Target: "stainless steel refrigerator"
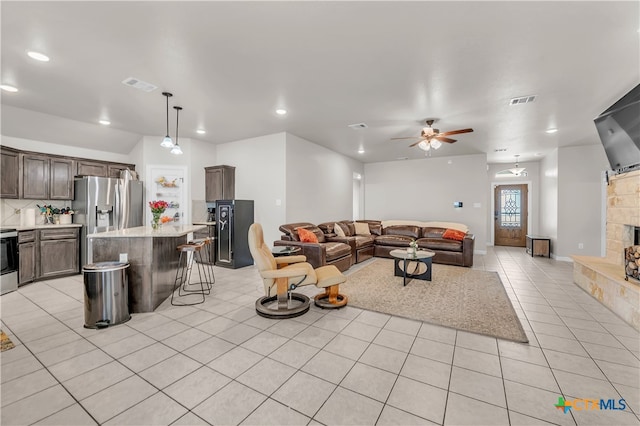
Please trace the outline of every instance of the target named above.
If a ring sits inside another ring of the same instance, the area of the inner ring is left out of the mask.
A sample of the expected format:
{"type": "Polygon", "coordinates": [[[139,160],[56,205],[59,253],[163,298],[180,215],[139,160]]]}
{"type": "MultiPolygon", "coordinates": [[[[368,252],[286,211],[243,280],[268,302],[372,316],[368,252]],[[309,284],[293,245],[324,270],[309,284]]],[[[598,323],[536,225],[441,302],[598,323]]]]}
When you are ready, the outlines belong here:
{"type": "Polygon", "coordinates": [[[85,176],[75,178],[74,183],[75,198],[72,202],[72,208],[74,212],[74,222],[83,224],[81,231],[81,266],[87,264],[87,235],[102,232],[142,226],[144,213],[143,202],[144,197],[143,182],[136,180],[85,176]]]}
{"type": "Polygon", "coordinates": [[[248,242],[248,231],[250,226],[254,220],[254,200],[218,200],[216,203],[216,217],[217,247],[216,260],[215,265],[230,268],[239,268],[253,264],[253,259],[250,252],[248,242]]]}

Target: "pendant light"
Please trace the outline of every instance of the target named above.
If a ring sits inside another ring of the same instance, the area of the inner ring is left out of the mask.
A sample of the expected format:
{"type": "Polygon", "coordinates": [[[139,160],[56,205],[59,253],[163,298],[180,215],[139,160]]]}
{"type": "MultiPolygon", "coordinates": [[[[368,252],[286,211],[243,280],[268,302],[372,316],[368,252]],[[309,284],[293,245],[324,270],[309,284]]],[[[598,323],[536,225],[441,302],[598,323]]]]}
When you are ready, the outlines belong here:
{"type": "Polygon", "coordinates": [[[179,115],[179,111],[183,109],[181,108],[183,107],[177,106],[172,107],[176,110],[176,139],[175,144],[172,148],[170,152],[175,155],[181,155],[184,153],[183,152],[180,147],[178,141],[178,133],[179,115]]]}
{"type": "Polygon", "coordinates": [[[516,161],[515,168],[512,168],[508,170],[513,174],[517,176],[520,176],[526,169],[523,167],[519,167],[518,164],[518,157],[521,155],[515,155],[516,161]]]}
{"type": "Polygon", "coordinates": [[[169,104],[168,106],[169,101],[169,97],[173,97],[172,93],[166,92],[162,92],[162,95],[166,97],[166,135],[162,141],[160,145],[165,148],[172,148],[174,145],[172,140],[169,135],[169,104]]]}

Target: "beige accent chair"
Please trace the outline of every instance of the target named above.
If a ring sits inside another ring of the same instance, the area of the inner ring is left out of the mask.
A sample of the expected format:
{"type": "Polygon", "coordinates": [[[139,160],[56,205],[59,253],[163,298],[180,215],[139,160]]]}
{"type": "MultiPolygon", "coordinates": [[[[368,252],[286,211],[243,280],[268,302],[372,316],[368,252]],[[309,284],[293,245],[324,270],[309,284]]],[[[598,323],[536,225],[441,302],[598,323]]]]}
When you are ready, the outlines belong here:
{"type": "Polygon", "coordinates": [[[324,308],[339,308],[347,305],[347,297],[339,293],[339,284],[346,282],[346,278],[333,264],[315,269],[307,262],[305,256],[301,255],[274,257],[269,247],[265,244],[262,227],[259,223],[254,223],[249,227],[248,237],[250,252],[262,278],[266,295],[256,301],[256,312],[263,317],[282,319],[295,317],[306,313],[309,309],[310,302],[307,296],[291,291],[299,286],[313,284],[326,291],[315,296],[315,305],[324,308]]]}

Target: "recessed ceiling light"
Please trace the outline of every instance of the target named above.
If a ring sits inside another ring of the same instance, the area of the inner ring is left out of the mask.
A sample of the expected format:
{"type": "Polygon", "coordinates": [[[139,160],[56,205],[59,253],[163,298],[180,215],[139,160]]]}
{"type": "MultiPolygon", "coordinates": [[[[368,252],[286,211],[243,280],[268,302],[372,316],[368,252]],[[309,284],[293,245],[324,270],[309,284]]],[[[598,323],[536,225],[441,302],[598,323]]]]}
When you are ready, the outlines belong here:
{"type": "Polygon", "coordinates": [[[408,157],[398,157],[397,160],[408,160],[408,157]]]}
{"type": "Polygon", "coordinates": [[[46,55],[38,52],[32,51],[28,51],[27,54],[30,57],[35,60],[41,61],[43,62],[47,62],[51,59],[46,55]]]}
{"type": "Polygon", "coordinates": [[[1,84],[3,85],[0,85],[0,89],[1,89],[8,92],[16,92],[19,90],[15,87],[10,85],[5,84],[1,84]]]}
{"type": "Polygon", "coordinates": [[[101,125],[105,125],[106,126],[111,124],[112,123],[108,120],[102,119],[98,121],[101,125]]]}
{"type": "Polygon", "coordinates": [[[276,114],[281,115],[285,115],[287,114],[287,110],[285,109],[276,109],[276,114]]]}
{"type": "Polygon", "coordinates": [[[543,154],[539,152],[538,152],[533,155],[537,157],[539,156],[542,156],[543,154]]]}
{"type": "Polygon", "coordinates": [[[364,154],[365,152],[366,151],[362,148],[361,147],[358,151],[359,154],[364,154]]]}
{"type": "Polygon", "coordinates": [[[551,128],[546,130],[546,133],[551,134],[555,133],[559,130],[556,128],[551,128]]]}
{"type": "Polygon", "coordinates": [[[206,132],[206,131],[202,129],[199,129],[195,131],[199,134],[205,134],[206,132]]]}

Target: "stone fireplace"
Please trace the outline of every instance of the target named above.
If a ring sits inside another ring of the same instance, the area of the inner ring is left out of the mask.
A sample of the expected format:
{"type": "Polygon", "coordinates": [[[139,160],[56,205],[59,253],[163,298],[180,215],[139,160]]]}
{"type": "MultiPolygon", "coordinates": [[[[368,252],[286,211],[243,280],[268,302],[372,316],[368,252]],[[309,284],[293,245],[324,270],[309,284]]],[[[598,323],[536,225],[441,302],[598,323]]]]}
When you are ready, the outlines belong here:
{"type": "Polygon", "coordinates": [[[640,171],[634,171],[610,177],[607,193],[606,234],[606,257],[573,256],[574,264],[574,282],[638,330],[640,330],[640,281],[630,279],[625,281],[625,248],[634,245],[637,234],[636,228],[640,228],[640,171]]]}

